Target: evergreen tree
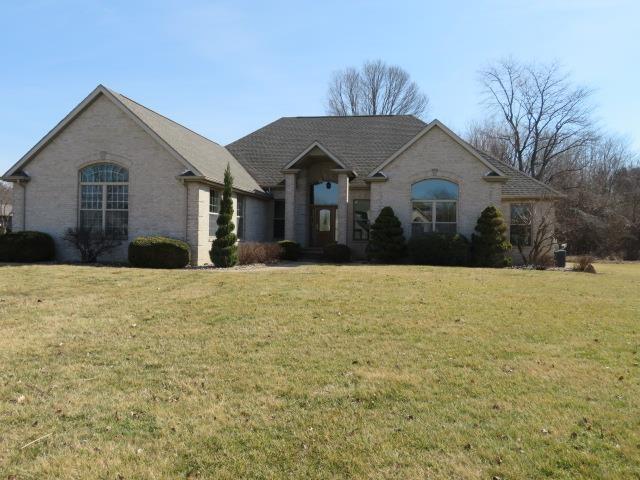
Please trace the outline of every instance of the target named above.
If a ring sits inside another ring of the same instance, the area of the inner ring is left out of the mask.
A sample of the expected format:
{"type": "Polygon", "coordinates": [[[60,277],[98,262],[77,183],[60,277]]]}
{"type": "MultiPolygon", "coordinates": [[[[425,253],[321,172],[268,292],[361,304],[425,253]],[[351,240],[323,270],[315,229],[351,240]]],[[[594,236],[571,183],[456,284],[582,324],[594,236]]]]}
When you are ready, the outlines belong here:
{"type": "Polygon", "coordinates": [[[211,260],[216,267],[223,268],[231,267],[237,264],[238,260],[237,251],[237,237],[234,232],[235,228],[233,221],[233,213],[232,193],[233,179],[229,164],[228,164],[225,170],[224,177],[224,188],[217,223],[218,227],[216,233],[216,237],[213,243],[210,253],[211,260]]]}
{"type": "Polygon", "coordinates": [[[370,233],[370,239],[366,250],[368,258],[374,260],[389,263],[397,261],[404,257],[406,250],[406,244],[401,223],[395,214],[392,208],[387,206],[383,208],[376,220],[371,226],[370,233]]]}
{"type": "Polygon", "coordinates": [[[475,266],[500,268],[511,265],[511,257],[508,255],[511,249],[511,245],[506,237],[507,226],[501,212],[494,206],[489,206],[483,210],[477,222],[475,229],[477,233],[472,235],[472,243],[471,248],[473,263],[475,266]]]}

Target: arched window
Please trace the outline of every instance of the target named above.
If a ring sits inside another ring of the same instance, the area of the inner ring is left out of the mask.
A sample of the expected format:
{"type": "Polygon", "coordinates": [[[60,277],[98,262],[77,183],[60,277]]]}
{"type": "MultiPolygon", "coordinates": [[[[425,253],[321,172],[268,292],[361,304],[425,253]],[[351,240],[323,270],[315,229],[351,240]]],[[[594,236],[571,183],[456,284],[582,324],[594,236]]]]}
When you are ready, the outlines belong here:
{"type": "Polygon", "coordinates": [[[129,179],[128,170],[117,165],[106,163],[101,163],[88,166],[80,170],[80,203],[79,228],[94,231],[101,231],[120,239],[126,239],[128,235],[128,185],[129,179]]]}
{"type": "Polygon", "coordinates": [[[328,181],[326,182],[320,182],[312,185],[311,194],[311,204],[318,205],[338,205],[338,184],[334,182],[328,181]]]}
{"type": "Polygon", "coordinates": [[[458,184],[442,179],[428,179],[413,184],[411,188],[412,214],[412,235],[419,235],[433,232],[452,233],[457,232],[457,216],[458,184]]]}

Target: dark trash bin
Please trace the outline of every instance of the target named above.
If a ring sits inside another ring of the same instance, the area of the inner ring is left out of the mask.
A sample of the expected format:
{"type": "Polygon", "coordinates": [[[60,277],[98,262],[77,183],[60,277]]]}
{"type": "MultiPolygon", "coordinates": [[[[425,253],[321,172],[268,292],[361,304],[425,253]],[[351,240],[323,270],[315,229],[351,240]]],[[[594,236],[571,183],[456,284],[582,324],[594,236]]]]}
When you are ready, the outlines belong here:
{"type": "Polygon", "coordinates": [[[557,250],[554,252],[554,256],[556,267],[563,268],[567,267],[566,266],[566,250],[557,250]]]}

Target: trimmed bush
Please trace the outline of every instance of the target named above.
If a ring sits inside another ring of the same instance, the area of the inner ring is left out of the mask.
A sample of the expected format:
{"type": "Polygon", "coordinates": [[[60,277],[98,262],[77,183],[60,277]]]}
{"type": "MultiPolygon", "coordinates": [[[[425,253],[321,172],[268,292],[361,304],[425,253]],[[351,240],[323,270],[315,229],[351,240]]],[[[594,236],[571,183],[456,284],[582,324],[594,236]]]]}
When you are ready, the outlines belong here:
{"type": "Polygon", "coordinates": [[[506,237],[507,226],[504,220],[502,213],[494,206],[489,206],[484,209],[478,219],[475,229],[476,233],[472,234],[471,250],[473,266],[499,268],[510,266],[512,261],[509,253],[511,249],[511,245],[506,237]]]}
{"type": "Polygon", "coordinates": [[[147,268],[158,268],[169,269],[182,268],[186,266],[190,263],[191,255],[190,248],[188,244],[182,241],[170,238],[159,236],[145,236],[143,237],[138,237],[129,244],[128,251],[128,258],[131,265],[136,267],[147,268]]]}
{"type": "Polygon", "coordinates": [[[421,236],[412,237],[408,243],[408,248],[409,256],[412,262],[418,264],[431,265],[462,266],[468,264],[469,254],[469,242],[465,237],[459,234],[439,233],[432,233],[421,236]]]}
{"type": "Polygon", "coordinates": [[[287,260],[296,261],[300,258],[301,250],[300,244],[296,242],[289,240],[283,240],[278,242],[278,244],[281,248],[281,252],[280,257],[283,260],[287,260]]]}
{"type": "Polygon", "coordinates": [[[34,231],[23,231],[19,232],[7,233],[0,237],[0,262],[34,262],[49,261],[54,259],[55,251],[55,247],[52,237],[46,233],[34,231]]]}
{"type": "Polygon", "coordinates": [[[390,206],[383,208],[379,215],[370,228],[370,239],[366,249],[366,252],[369,259],[386,263],[391,263],[396,262],[405,256],[406,250],[406,244],[401,223],[390,206]]]}
{"type": "Polygon", "coordinates": [[[241,242],[238,246],[238,260],[239,264],[244,265],[262,263],[268,264],[278,262],[281,254],[281,247],[276,243],[241,242]]]}
{"type": "Polygon", "coordinates": [[[325,260],[336,263],[343,263],[351,261],[351,253],[350,249],[347,245],[335,243],[331,243],[323,247],[323,256],[325,260]]]}
{"type": "Polygon", "coordinates": [[[217,229],[210,253],[210,257],[214,265],[219,268],[227,268],[236,265],[238,261],[237,246],[237,237],[235,233],[235,225],[233,222],[234,213],[232,199],[233,177],[228,163],[224,173],[224,188],[221,201],[220,211],[217,220],[217,229]]]}

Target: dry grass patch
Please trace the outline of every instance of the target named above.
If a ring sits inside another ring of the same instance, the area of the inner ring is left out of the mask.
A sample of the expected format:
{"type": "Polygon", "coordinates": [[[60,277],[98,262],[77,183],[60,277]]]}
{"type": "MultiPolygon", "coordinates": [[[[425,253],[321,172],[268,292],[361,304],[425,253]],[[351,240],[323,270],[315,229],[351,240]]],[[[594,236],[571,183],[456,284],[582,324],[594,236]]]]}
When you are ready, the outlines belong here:
{"type": "Polygon", "coordinates": [[[0,266],[0,478],[218,478],[622,478],[636,478],[640,469],[640,265],[598,265],[599,276],[562,272],[423,267],[317,266],[229,273],[222,271],[169,271],[63,266],[0,266]]]}

